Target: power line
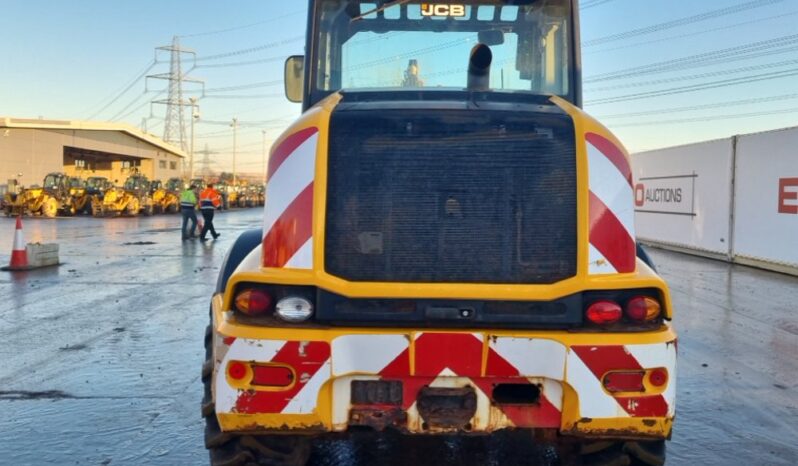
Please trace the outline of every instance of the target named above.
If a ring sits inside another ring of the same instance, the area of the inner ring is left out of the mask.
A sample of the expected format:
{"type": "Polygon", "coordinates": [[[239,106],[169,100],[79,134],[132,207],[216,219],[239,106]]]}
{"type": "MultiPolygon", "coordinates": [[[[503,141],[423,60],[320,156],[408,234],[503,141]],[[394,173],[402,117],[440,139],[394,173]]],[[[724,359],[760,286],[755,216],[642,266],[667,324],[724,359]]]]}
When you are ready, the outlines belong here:
{"type": "MultiPolygon", "coordinates": [[[[146,75],[157,63],[154,59],[132,80],[127,85],[122,87],[121,90],[115,92],[116,96],[98,110],[87,117],[88,121],[92,119],[103,112],[125,95],[130,89],[132,89],[137,82],[146,76],[146,75]]],[[[101,101],[102,102],[109,98],[109,96],[101,101]]]]}
{"type": "Polygon", "coordinates": [[[197,62],[214,60],[224,58],[257,52],[296,42],[302,41],[306,40],[304,35],[291,37],[286,39],[248,48],[212,55],[197,57],[196,60],[197,62]]]}
{"type": "MultiPolygon", "coordinates": [[[[111,118],[110,121],[114,122],[115,121],[123,120],[129,116],[143,108],[147,105],[152,103],[148,100],[146,101],[132,110],[128,112],[123,114],[123,112],[136,103],[140,97],[145,96],[154,91],[145,91],[145,92],[132,101],[124,108],[111,118]]],[[[166,90],[162,90],[152,98],[157,98],[167,92],[166,90]]]]}
{"type": "Polygon", "coordinates": [[[253,89],[263,87],[268,87],[282,84],[284,80],[280,79],[278,80],[268,81],[245,84],[223,87],[206,89],[205,92],[209,93],[220,92],[227,92],[239,90],[253,89]]]}
{"type": "Polygon", "coordinates": [[[230,131],[226,130],[221,130],[223,131],[219,131],[207,133],[201,133],[196,135],[195,138],[199,139],[202,138],[214,138],[223,136],[231,134],[230,133],[230,131]]]}
{"type": "MultiPolygon", "coordinates": [[[[231,135],[231,129],[222,130],[206,133],[201,133],[196,136],[198,138],[219,138],[223,136],[227,136],[231,135]]],[[[248,128],[242,129],[238,131],[238,135],[253,133],[257,131],[261,131],[263,128],[254,126],[248,128]]],[[[228,127],[230,122],[227,122],[228,127]]],[[[201,119],[198,123],[202,121],[201,119]]]]}
{"type": "MultiPolygon", "coordinates": [[[[153,91],[146,90],[138,95],[125,106],[110,118],[109,117],[109,121],[117,121],[121,115],[131,107],[137,103],[140,99],[148,94],[153,91]]],[[[146,101],[145,105],[150,102],[146,101]]]]}
{"type": "Polygon", "coordinates": [[[608,3],[615,0],[594,0],[592,1],[587,1],[581,4],[580,6],[580,10],[584,10],[588,9],[608,3]]]}
{"type": "Polygon", "coordinates": [[[660,84],[668,84],[673,82],[707,78],[712,77],[729,75],[746,72],[783,67],[798,64],[798,60],[786,60],[777,62],[730,69],[721,70],[698,74],[690,75],[684,75],[655,80],[634,82],[612,86],[608,86],[597,88],[588,87],[587,89],[590,93],[638,87],[642,87],[660,84]]]}
{"type": "Polygon", "coordinates": [[[743,3],[729,7],[718,9],[657,24],[601,37],[583,42],[582,46],[586,48],[610,42],[632,38],[700,22],[738,13],[749,10],[783,2],[785,0],[757,0],[743,3]]]}
{"type": "Polygon", "coordinates": [[[798,107],[766,111],[735,114],[730,114],[714,116],[710,116],[682,119],[675,119],[644,122],[639,122],[611,125],[612,128],[634,127],[638,127],[658,125],[679,124],[700,122],[724,120],[731,119],[748,118],[781,114],[785,114],[798,113],[798,107]]]}
{"type": "Polygon", "coordinates": [[[299,14],[305,13],[305,10],[298,10],[293,12],[292,12],[265,20],[238,26],[222,29],[189,34],[185,34],[180,36],[182,38],[198,37],[203,36],[213,35],[237,31],[269,23],[299,14]]]}
{"type": "Polygon", "coordinates": [[[287,58],[284,56],[276,56],[262,59],[245,61],[233,62],[222,63],[214,64],[200,64],[195,67],[199,68],[219,68],[230,67],[245,66],[259,64],[282,61],[287,58]]]}
{"type": "Polygon", "coordinates": [[[212,100],[219,99],[227,100],[230,99],[242,99],[246,100],[255,99],[269,99],[279,97],[283,97],[284,93],[279,92],[277,93],[261,94],[239,95],[206,95],[202,98],[203,100],[212,99],[212,100]]]}
{"type": "Polygon", "coordinates": [[[777,53],[783,53],[794,49],[791,47],[775,51],[771,50],[798,44],[798,34],[794,34],[723,49],[698,54],[605,73],[594,75],[584,79],[583,83],[589,83],[669,71],[673,71],[711,64],[742,60],[777,53]]]}
{"type": "MultiPolygon", "coordinates": [[[[294,118],[294,115],[286,115],[278,118],[267,120],[250,120],[244,121],[238,120],[237,123],[239,127],[261,127],[265,125],[287,121],[294,118]]],[[[203,119],[197,121],[197,124],[213,125],[220,126],[230,126],[230,120],[207,120],[203,119]]]]}
{"type": "MultiPolygon", "coordinates": [[[[241,145],[240,143],[237,147],[238,148],[245,148],[257,146],[262,146],[263,142],[262,141],[258,141],[256,142],[241,145]]],[[[218,148],[215,150],[222,152],[228,151],[232,151],[233,147],[234,146],[227,146],[229,147],[218,148]]],[[[245,153],[243,152],[237,152],[240,153],[245,153]]]]}
{"type": "Polygon", "coordinates": [[[785,13],[757,19],[709,29],[704,29],[691,33],[675,35],[663,38],[640,42],[636,42],[631,44],[616,47],[601,49],[584,51],[582,55],[588,55],[598,53],[621,50],[632,48],[663,42],[672,42],[676,40],[692,37],[729,29],[733,29],[748,25],[776,19],[780,19],[798,14],[798,10],[785,13]]]}
{"type": "Polygon", "coordinates": [[[678,107],[652,110],[647,111],[604,115],[598,116],[601,120],[606,120],[620,118],[626,118],[684,112],[689,111],[714,109],[728,107],[764,103],[787,100],[798,99],[798,94],[785,94],[775,96],[729,101],[708,104],[678,107]]]}
{"type": "Polygon", "coordinates": [[[254,107],[243,109],[236,110],[232,112],[219,115],[213,115],[217,118],[225,118],[238,116],[243,115],[254,112],[259,111],[263,112],[268,110],[264,104],[261,104],[254,107]]]}
{"type": "Polygon", "coordinates": [[[589,105],[597,105],[649,98],[711,89],[762,81],[798,75],[798,68],[737,78],[723,80],[700,84],[659,90],[605,98],[584,102],[589,105]]]}

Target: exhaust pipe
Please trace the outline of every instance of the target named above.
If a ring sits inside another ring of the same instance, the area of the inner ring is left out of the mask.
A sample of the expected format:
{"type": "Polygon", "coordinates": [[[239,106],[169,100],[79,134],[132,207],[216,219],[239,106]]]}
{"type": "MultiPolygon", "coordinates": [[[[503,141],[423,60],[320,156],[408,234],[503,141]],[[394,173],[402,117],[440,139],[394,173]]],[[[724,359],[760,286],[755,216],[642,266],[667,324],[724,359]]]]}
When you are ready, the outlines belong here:
{"type": "Polygon", "coordinates": [[[490,47],[482,43],[478,43],[471,49],[468,70],[467,90],[472,91],[485,91],[489,89],[490,71],[490,66],[492,62],[492,53],[490,47]]]}

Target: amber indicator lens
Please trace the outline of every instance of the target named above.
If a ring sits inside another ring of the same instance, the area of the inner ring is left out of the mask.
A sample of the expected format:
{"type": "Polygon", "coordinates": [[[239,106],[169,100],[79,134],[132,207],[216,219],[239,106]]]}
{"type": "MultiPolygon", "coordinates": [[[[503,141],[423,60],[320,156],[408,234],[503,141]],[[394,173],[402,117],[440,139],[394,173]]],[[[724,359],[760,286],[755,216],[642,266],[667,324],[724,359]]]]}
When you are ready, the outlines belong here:
{"type": "Polygon", "coordinates": [[[272,303],[272,299],[270,295],[262,290],[254,289],[245,289],[237,294],[235,298],[235,306],[237,310],[245,314],[252,316],[263,314],[270,310],[272,303]]]}
{"type": "Polygon", "coordinates": [[[642,296],[638,296],[628,300],[626,307],[626,313],[629,319],[638,322],[649,322],[656,319],[660,315],[661,309],[659,302],[653,298],[642,296]]]}

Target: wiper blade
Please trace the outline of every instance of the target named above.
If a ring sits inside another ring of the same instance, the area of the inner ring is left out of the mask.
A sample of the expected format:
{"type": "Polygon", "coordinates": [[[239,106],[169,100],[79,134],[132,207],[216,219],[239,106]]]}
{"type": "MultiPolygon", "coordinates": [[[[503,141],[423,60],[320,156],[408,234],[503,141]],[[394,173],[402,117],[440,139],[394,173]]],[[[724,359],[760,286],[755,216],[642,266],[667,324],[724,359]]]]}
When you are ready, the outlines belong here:
{"type": "Polygon", "coordinates": [[[401,5],[409,2],[411,0],[395,0],[381,6],[368,11],[361,14],[353,18],[352,18],[351,22],[361,20],[365,17],[369,15],[381,12],[385,10],[394,6],[401,5]]]}

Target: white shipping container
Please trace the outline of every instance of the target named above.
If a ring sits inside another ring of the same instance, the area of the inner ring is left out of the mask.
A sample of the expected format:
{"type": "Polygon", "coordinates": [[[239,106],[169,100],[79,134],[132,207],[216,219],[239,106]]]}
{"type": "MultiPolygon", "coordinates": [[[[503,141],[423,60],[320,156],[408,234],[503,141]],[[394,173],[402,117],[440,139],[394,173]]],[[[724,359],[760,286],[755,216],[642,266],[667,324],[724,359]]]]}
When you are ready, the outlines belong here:
{"type": "Polygon", "coordinates": [[[751,261],[764,261],[798,268],[798,127],[782,130],[739,136],[737,143],[735,191],[734,242],[735,260],[742,262],[751,261]]]}
{"type": "Polygon", "coordinates": [[[637,237],[641,240],[728,257],[730,253],[731,226],[730,222],[733,139],[724,139],[639,153],[632,156],[632,165],[635,187],[635,214],[637,237]]]}

